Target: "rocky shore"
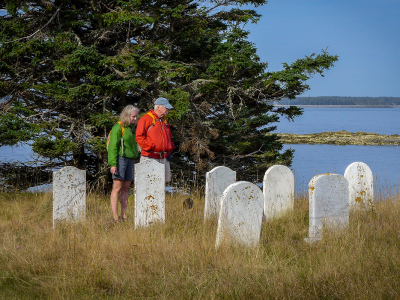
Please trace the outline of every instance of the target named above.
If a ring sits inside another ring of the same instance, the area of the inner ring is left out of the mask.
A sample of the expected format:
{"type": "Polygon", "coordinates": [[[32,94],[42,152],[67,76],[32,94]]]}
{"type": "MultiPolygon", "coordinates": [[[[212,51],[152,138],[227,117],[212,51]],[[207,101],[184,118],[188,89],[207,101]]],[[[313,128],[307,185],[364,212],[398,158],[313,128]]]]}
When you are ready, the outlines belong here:
{"type": "Polygon", "coordinates": [[[347,145],[393,145],[400,146],[400,135],[397,134],[393,135],[381,135],[376,133],[358,132],[354,133],[346,131],[338,131],[336,132],[324,132],[320,133],[299,135],[297,134],[289,134],[283,133],[278,135],[281,139],[279,140],[285,144],[324,144],[347,145]]]}

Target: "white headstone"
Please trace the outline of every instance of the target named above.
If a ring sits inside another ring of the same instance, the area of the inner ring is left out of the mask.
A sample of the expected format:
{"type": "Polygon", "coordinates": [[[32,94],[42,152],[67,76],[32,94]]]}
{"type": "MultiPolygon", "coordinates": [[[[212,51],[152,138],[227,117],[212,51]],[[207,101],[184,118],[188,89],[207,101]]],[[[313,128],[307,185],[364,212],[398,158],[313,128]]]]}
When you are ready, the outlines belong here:
{"type": "Polygon", "coordinates": [[[218,248],[223,241],[227,240],[248,246],[252,246],[258,244],[260,237],[262,219],[263,205],[263,195],[261,189],[253,183],[242,181],[229,185],[221,197],[221,208],[219,214],[216,241],[216,248],[218,248]]]}
{"type": "Polygon", "coordinates": [[[68,166],[61,169],[53,173],[53,227],[57,221],[65,220],[68,221],[77,221],[85,218],[86,206],[86,170],[80,170],[74,167],[68,166]]]}
{"type": "Polygon", "coordinates": [[[165,222],[165,165],[160,163],[155,160],[149,159],[150,160],[145,160],[135,165],[135,176],[134,187],[135,193],[135,228],[149,225],[156,221],[161,222],[165,222]]]}
{"type": "Polygon", "coordinates": [[[324,228],[335,229],[340,229],[349,226],[348,187],[347,181],[342,175],[336,174],[324,174],[315,176],[309,183],[309,236],[308,241],[312,242],[320,239],[324,228]]]}
{"type": "Polygon", "coordinates": [[[266,219],[274,218],[279,217],[289,210],[292,210],[294,206],[294,176],[292,172],[288,167],[281,165],[275,165],[267,170],[264,176],[263,183],[264,205],[264,215],[266,219]]]}
{"type": "Polygon", "coordinates": [[[367,208],[371,207],[373,204],[374,195],[373,186],[373,175],[371,170],[368,165],[362,162],[354,162],[347,167],[345,171],[344,176],[347,180],[349,184],[349,206],[361,206],[367,208]]]}
{"type": "Polygon", "coordinates": [[[205,202],[204,219],[208,218],[214,215],[218,215],[220,207],[220,203],[221,197],[226,188],[231,184],[236,182],[236,172],[226,167],[222,166],[219,166],[206,173],[206,181],[205,202]]]}

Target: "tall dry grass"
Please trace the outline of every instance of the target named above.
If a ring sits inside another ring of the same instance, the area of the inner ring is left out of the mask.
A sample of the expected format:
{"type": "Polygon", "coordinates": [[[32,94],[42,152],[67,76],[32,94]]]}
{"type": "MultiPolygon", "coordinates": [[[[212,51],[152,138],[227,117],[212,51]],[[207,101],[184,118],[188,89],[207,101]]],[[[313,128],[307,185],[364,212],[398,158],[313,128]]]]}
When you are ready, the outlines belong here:
{"type": "Polygon", "coordinates": [[[217,219],[203,221],[204,198],[193,195],[194,207],[190,210],[183,210],[182,205],[185,195],[168,195],[166,201],[166,223],[140,229],[134,229],[132,199],[129,204],[130,219],[124,223],[112,224],[108,198],[89,193],[87,200],[87,217],[85,222],[60,225],[52,229],[52,194],[2,193],[0,199],[0,299],[285,299],[400,299],[400,243],[399,239],[400,197],[376,203],[374,211],[351,212],[350,227],[341,233],[326,232],[322,241],[311,245],[303,242],[308,233],[308,203],[306,197],[297,197],[294,211],[279,219],[263,223],[260,244],[255,248],[223,245],[217,252],[214,247],[216,235],[217,219]]]}

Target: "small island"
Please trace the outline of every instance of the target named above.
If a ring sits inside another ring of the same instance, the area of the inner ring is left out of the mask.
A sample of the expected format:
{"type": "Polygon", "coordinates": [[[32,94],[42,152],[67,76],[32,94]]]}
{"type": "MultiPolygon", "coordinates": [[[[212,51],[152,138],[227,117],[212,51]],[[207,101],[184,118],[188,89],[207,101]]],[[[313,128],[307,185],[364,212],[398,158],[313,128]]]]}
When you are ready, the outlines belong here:
{"type": "Polygon", "coordinates": [[[397,146],[400,145],[400,135],[396,134],[392,135],[381,135],[377,133],[359,132],[354,133],[346,131],[342,131],[332,132],[328,131],[328,132],[317,133],[300,135],[301,134],[295,134],[279,133],[280,141],[285,144],[323,144],[346,145],[393,145],[397,146]]]}

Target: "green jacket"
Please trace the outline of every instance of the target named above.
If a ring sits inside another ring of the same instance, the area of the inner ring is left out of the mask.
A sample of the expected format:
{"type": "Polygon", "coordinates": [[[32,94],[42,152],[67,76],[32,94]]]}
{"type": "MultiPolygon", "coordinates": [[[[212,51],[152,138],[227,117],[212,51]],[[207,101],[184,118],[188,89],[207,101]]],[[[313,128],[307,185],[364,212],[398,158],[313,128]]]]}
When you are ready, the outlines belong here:
{"type": "Polygon", "coordinates": [[[135,137],[135,134],[133,125],[128,125],[130,126],[125,127],[123,138],[123,148],[122,150],[121,139],[122,130],[120,124],[116,123],[113,127],[110,133],[110,138],[108,148],[108,164],[113,167],[113,166],[117,166],[117,157],[118,155],[126,158],[130,158],[134,159],[138,158],[139,154],[137,145],[135,137]]]}

